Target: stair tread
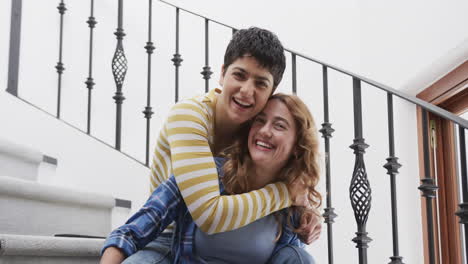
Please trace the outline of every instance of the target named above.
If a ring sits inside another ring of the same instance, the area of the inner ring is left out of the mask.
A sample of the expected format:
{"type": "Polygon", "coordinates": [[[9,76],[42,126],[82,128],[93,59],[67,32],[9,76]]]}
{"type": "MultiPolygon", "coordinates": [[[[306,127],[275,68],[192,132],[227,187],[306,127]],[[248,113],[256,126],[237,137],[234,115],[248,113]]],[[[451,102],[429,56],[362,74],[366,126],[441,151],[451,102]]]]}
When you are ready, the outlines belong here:
{"type": "Polygon", "coordinates": [[[105,208],[113,208],[115,205],[115,198],[110,195],[106,195],[76,190],[70,188],[50,185],[40,183],[7,176],[0,176],[0,194],[5,195],[9,195],[17,197],[48,202],[59,202],[70,203],[92,207],[105,208]]]}
{"type": "Polygon", "coordinates": [[[100,256],[100,251],[104,243],[105,239],[101,238],[87,238],[42,236],[20,235],[4,234],[0,234],[0,256],[71,256],[75,257],[80,256],[100,256]]]}

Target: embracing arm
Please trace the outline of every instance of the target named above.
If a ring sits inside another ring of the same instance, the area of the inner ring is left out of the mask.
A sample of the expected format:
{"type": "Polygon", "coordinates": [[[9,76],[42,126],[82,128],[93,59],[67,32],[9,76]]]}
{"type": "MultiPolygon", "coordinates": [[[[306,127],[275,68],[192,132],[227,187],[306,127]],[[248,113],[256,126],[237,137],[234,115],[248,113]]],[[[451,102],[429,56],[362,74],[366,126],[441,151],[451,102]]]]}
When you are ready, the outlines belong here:
{"type": "Polygon", "coordinates": [[[203,231],[210,234],[236,229],[253,222],[266,215],[291,205],[288,189],[285,184],[280,182],[268,185],[261,189],[238,195],[221,196],[218,183],[218,175],[211,150],[209,144],[208,135],[210,116],[204,108],[197,101],[188,101],[177,104],[171,111],[163,131],[164,135],[167,139],[167,143],[170,148],[170,154],[173,173],[180,191],[189,211],[197,226],[203,231]]]}
{"type": "Polygon", "coordinates": [[[176,217],[182,202],[177,186],[173,177],[167,181],[160,185],[153,193],[142,208],[134,215],[122,226],[111,232],[106,241],[102,250],[103,256],[101,263],[119,263],[110,261],[115,257],[118,256],[120,251],[120,257],[130,256],[138,250],[142,248],[151,241],[155,239],[176,217]]]}

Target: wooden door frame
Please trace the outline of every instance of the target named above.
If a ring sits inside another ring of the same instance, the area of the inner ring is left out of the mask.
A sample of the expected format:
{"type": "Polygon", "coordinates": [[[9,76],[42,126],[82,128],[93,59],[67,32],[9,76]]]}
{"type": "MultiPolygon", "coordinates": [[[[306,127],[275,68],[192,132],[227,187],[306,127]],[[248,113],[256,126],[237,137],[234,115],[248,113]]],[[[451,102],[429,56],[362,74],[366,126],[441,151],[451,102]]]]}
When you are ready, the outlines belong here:
{"type": "MultiPolygon", "coordinates": [[[[458,192],[456,162],[456,150],[454,134],[454,124],[430,113],[428,120],[432,120],[436,131],[437,131],[435,139],[436,149],[436,154],[439,158],[435,165],[432,147],[430,156],[431,164],[431,175],[435,175],[435,171],[437,168],[438,198],[438,203],[440,215],[434,214],[434,221],[439,221],[439,229],[433,230],[436,237],[436,249],[440,247],[441,255],[436,250],[436,263],[440,263],[439,258],[444,263],[462,263],[462,252],[460,232],[460,225],[458,222],[458,217],[454,214],[458,207],[458,192]],[[438,237],[440,232],[440,240],[438,237]],[[441,241],[440,245],[437,241],[441,241]]],[[[417,95],[417,97],[440,107],[448,111],[458,115],[462,113],[464,109],[468,108],[468,61],[465,62],[427,88],[417,95]]],[[[422,135],[422,110],[418,107],[417,112],[420,179],[425,178],[424,173],[422,135]]],[[[427,230],[425,199],[421,199],[423,235],[425,263],[428,263],[427,230]]]]}

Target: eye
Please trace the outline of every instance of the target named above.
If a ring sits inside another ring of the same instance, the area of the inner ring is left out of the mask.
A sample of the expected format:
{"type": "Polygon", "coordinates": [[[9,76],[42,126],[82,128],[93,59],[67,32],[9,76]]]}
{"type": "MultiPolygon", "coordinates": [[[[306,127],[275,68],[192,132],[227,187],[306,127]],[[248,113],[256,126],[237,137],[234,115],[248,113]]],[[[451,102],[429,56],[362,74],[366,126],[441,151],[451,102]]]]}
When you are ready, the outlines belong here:
{"type": "Polygon", "coordinates": [[[266,82],[264,81],[257,81],[256,84],[257,87],[264,89],[268,88],[268,86],[266,82]]]}
{"type": "Polygon", "coordinates": [[[239,71],[236,71],[231,74],[237,79],[240,80],[244,80],[245,78],[245,74],[239,71]]]}
{"type": "Polygon", "coordinates": [[[262,117],[257,116],[254,120],[254,123],[264,124],[265,123],[265,119],[262,117]]]}
{"type": "Polygon", "coordinates": [[[279,130],[286,130],[287,128],[285,124],[281,123],[275,123],[275,128],[279,130]]]}

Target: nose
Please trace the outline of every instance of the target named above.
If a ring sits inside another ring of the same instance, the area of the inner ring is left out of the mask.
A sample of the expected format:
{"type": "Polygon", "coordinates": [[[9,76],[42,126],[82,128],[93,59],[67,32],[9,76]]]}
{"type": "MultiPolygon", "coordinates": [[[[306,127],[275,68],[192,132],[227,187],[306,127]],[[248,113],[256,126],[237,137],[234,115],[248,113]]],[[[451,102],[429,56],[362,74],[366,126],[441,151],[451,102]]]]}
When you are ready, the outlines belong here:
{"type": "Polygon", "coordinates": [[[259,130],[259,134],[263,137],[268,138],[268,139],[272,137],[272,128],[269,122],[265,122],[259,130]]]}
{"type": "Polygon", "coordinates": [[[254,93],[255,88],[253,82],[251,81],[247,81],[241,86],[240,91],[240,93],[242,97],[252,97],[254,93]]]}

